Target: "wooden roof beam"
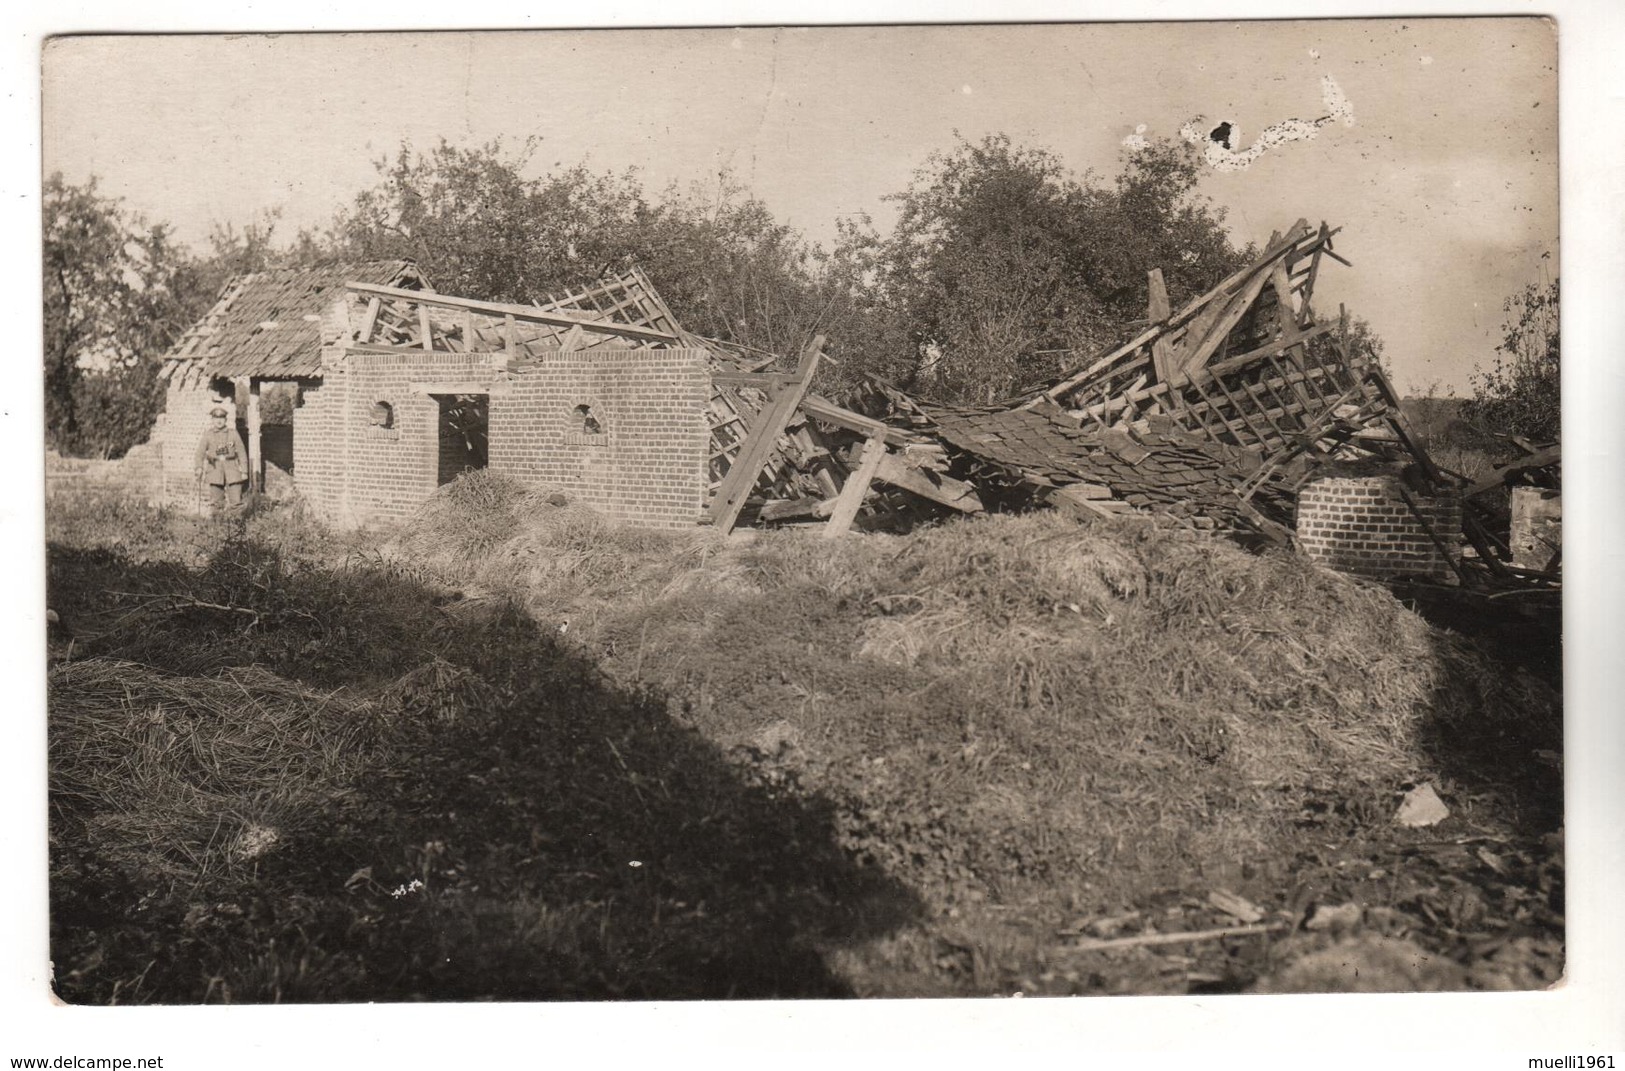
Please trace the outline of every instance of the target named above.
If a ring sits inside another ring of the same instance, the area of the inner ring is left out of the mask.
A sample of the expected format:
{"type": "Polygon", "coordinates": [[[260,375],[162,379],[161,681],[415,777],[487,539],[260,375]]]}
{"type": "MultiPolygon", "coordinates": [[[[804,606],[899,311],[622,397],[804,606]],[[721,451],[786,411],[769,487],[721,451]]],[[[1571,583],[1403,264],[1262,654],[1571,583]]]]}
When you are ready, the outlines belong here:
{"type": "Polygon", "coordinates": [[[674,343],[679,342],[678,335],[650,328],[547,311],[534,306],[489,302],[422,291],[348,281],[346,288],[354,292],[390,298],[438,307],[474,311],[500,318],[510,316],[516,320],[565,327],[579,326],[588,331],[647,341],[674,343]]]}

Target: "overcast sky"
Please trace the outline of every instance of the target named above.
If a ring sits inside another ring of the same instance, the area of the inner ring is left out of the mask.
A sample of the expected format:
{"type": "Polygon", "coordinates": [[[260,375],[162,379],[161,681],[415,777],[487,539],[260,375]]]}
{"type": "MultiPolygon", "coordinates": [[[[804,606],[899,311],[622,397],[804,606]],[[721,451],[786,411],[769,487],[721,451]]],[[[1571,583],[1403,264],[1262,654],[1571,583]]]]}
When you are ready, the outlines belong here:
{"type": "Polygon", "coordinates": [[[1237,241],[1261,241],[1301,217],[1344,225],[1335,247],[1355,265],[1322,272],[1319,308],[1332,314],[1341,300],[1382,334],[1402,390],[1467,389],[1470,372],[1492,360],[1504,296],[1557,270],[1556,47],[1549,24],[1532,19],[1376,21],[485,33],[59,38],[45,51],[44,166],[77,183],[97,174],[105,189],[200,247],[214,221],[243,225],[265,209],[280,206],[287,230],[322,223],[376,177],[372,163],[407,139],[415,146],[542,138],[532,169],[585,161],[599,169],[641,168],[649,186],[708,179],[728,166],[781,217],[828,244],[838,217],[867,210],[884,227],[892,217],[881,197],[901,189],[928,153],[996,131],[1056,153],[1073,169],[1114,175],[1131,134],[1174,136],[1192,118],[1235,123],[1238,151],[1275,123],[1326,115],[1322,79],[1329,74],[1349,102],[1354,122],[1322,125],[1314,139],[1279,144],[1242,169],[1209,171],[1202,188],[1226,209],[1237,241]]]}

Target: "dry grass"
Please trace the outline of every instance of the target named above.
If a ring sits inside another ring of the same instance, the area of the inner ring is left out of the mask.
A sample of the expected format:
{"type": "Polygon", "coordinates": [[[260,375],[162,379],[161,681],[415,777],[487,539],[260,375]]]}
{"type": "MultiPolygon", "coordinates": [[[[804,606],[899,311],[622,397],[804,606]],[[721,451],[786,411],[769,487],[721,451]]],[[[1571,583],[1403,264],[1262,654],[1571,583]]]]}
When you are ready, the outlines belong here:
{"type": "MultiPolygon", "coordinates": [[[[268,518],[194,544],[152,526],[145,562],[97,548],[53,551],[53,605],[101,630],[139,598],[166,591],[254,612],[173,611],[87,639],[51,673],[56,939],[81,1000],[129,999],[131,979],[146,978],[143,999],[300,999],[999,993],[1043,966],[1057,918],[1197,900],[1216,885],[1280,907],[1300,856],[1320,849],[1327,814],[1355,829],[1384,828],[1401,791],[1423,778],[1449,789],[1452,740],[1492,738],[1514,761],[1558,732],[1558,697],[1533,678],[1507,675],[1464,640],[1432,629],[1385,592],[1282,554],[1256,556],[1203,536],[1009,515],[952,523],[905,537],[765,532],[747,539],[621,529],[585,509],[484,474],[450,483],[381,551],[268,518]],[[179,932],[209,977],[142,969],[179,932]],[[417,873],[434,893],[397,900],[389,891],[417,873]],[[151,916],[129,914],[141,896],[154,897],[151,916]]],[[[1122,975],[1112,984],[1147,993],[1165,981],[1122,975]]]]}
{"type": "MultiPolygon", "coordinates": [[[[545,496],[515,496],[513,534],[488,560],[540,563],[500,575],[543,619],[569,621],[571,638],[622,682],[664,690],[705,734],[751,758],[755,777],[841,800],[847,846],[943,901],[1053,897],[1056,882],[1092,882],[1097,898],[1122,902],[1200,873],[1216,860],[1277,852],[1309,799],[1334,791],[1342,808],[1376,815],[1412,783],[1439,774],[1434,744],[1453,731],[1555,726],[1557,696],[1525,677],[1510,681],[1465,641],[1438,633],[1383,590],[1278,553],[1258,556],[1206,536],[1079,524],[1055,516],[987,517],[899,537],[868,535],[829,543],[800,532],[770,532],[739,542],[618,532],[576,510],[545,506],[545,496]]],[[[430,510],[410,530],[420,545],[452,545],[430,510]]]]}

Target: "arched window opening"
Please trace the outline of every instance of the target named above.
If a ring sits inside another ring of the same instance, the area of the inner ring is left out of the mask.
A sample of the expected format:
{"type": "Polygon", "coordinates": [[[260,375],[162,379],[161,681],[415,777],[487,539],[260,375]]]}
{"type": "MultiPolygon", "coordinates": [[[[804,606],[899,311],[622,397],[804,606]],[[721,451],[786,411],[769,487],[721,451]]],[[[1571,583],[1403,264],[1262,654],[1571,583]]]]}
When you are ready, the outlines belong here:
{"type": "Polygon", "coordinates": [[[589,404],[581,404],[576,406],[574,410],[577,422],[577,430],[584,435],[604,435],[604,428],[589,404]]]}

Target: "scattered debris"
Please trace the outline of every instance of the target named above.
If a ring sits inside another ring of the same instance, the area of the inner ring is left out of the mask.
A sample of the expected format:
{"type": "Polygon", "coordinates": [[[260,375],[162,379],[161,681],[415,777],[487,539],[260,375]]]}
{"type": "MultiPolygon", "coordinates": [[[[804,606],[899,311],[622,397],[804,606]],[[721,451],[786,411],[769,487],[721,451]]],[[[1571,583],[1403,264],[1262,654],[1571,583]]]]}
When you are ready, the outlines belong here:
{"type": "Polygon", "coordinates": [[[1438,796],[1431,783],[1425,783],[1407,792],[1393,820],[1399,825],[1416,828],[1436,825],[1449,817],[1450,811],[1438,796]]]}
{"type": "Polygon", "coordinates": [[[1245,898],[1224,889],[1217,889],[1209,893],[1208,900],[1212,905],[1245,923],[1256,923],[1263,919],[1265,911],[1245,898]]]}
{"type": "Polygon", "coordinates": [[[1111,939],[1079,942],[1057,950],[1066,952],[1097,951],[1108,949],[1176,944],[1207,941],[1280,932],[1290,929],[1287,923],[1268,923],[1235,927],[1226,927],[1197,931],[1166,933],[1149,932],[1138,935],[1111,939]]]}

